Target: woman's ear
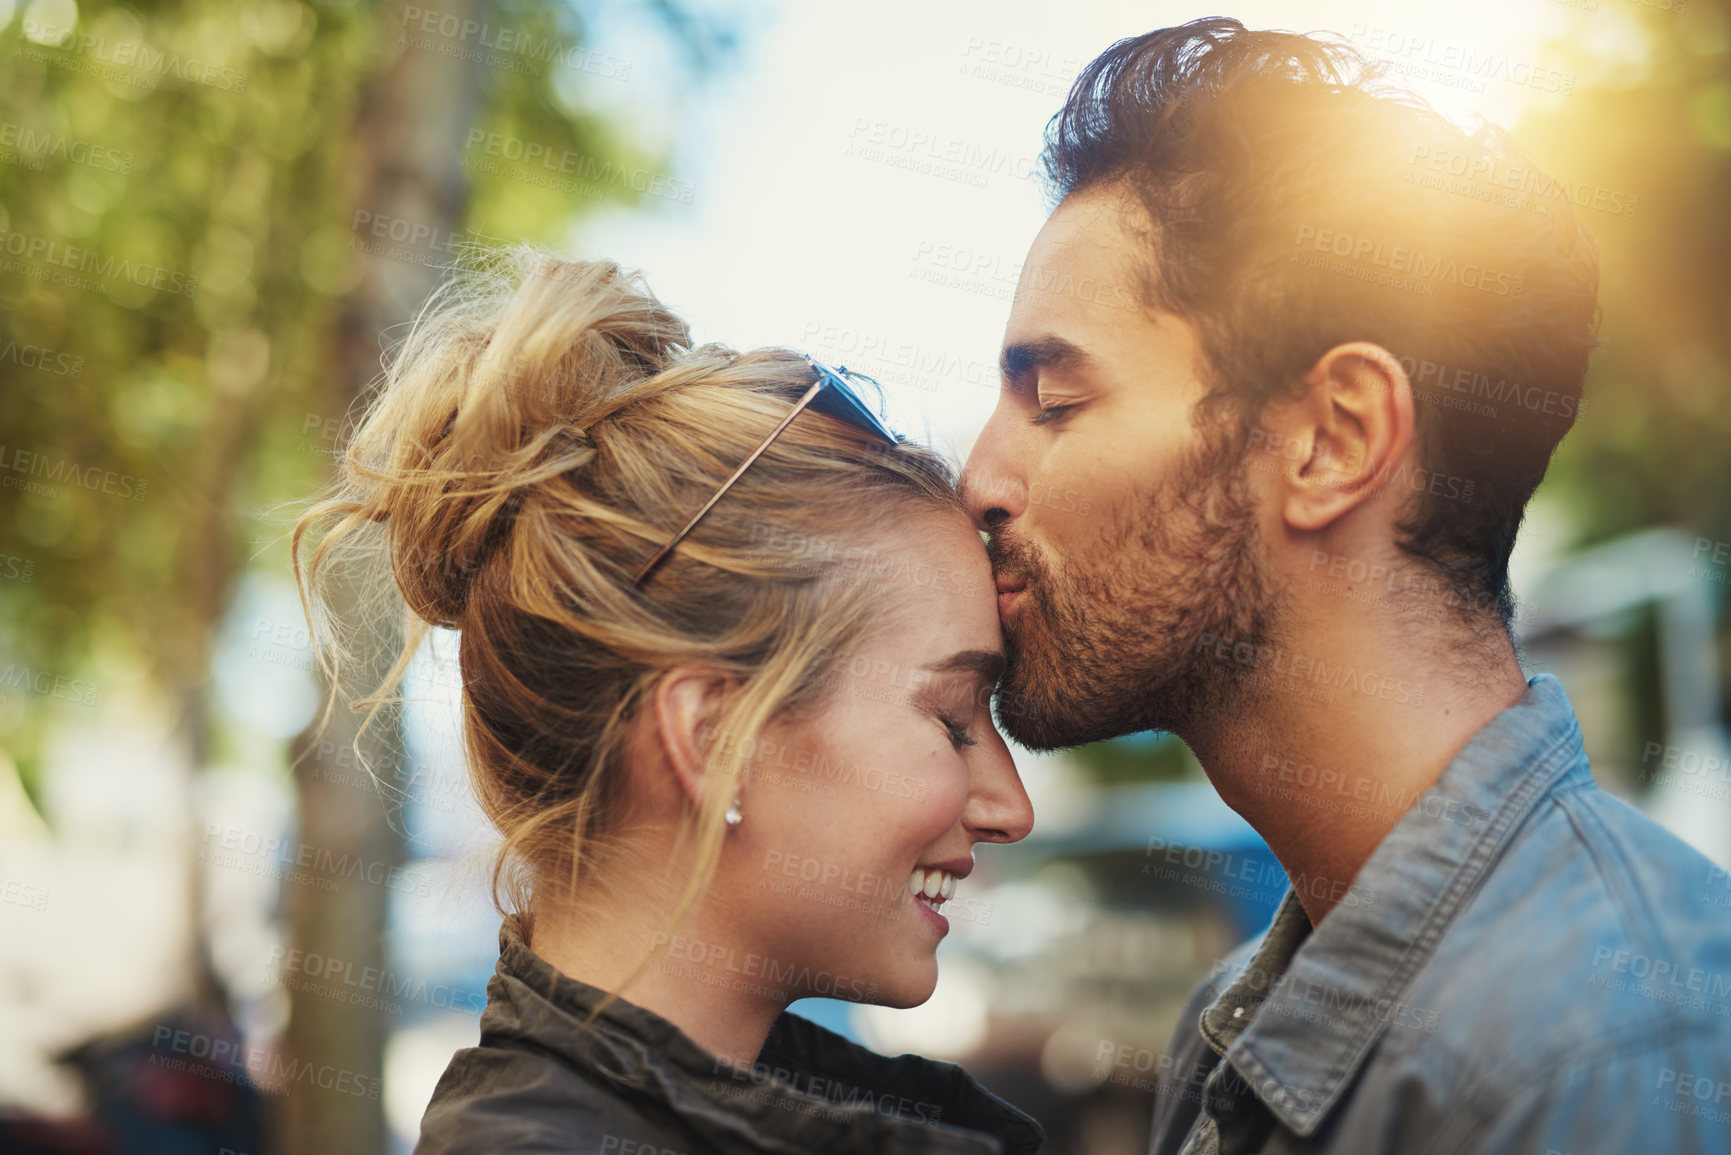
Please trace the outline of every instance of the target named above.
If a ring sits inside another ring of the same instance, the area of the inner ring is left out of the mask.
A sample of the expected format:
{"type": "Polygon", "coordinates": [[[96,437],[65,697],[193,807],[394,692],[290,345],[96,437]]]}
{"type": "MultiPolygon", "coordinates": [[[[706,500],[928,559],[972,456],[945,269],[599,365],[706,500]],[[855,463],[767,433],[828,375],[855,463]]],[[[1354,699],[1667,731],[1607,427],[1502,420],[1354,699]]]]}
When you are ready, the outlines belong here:
{"type": "Polygon", "coordinates": [[[651,695],[651,709],[657,741],[675,782],[686,799],[696,807],[702,804],[707,756],[716,717],[728,694],[738,687],[738,677],[713,667],[682,665],[670,669],[656,684],[651,695]]]}

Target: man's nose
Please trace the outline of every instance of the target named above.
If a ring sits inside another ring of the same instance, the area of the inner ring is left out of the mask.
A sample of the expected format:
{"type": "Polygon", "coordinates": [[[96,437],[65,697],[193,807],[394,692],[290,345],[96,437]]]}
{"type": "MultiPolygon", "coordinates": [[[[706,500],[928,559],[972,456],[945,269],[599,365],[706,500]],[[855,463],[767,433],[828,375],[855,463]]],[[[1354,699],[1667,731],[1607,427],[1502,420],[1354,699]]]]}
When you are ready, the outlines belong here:
{"type": "Polygon", "coordinates": [[[1020,516],[1026,504],[1027,486],[1017,465],[999,413],[995,413],[980,434],[969,455],[960,480],[962,499],[976,529],[986,532],[1005,521],[1020,516]]]}

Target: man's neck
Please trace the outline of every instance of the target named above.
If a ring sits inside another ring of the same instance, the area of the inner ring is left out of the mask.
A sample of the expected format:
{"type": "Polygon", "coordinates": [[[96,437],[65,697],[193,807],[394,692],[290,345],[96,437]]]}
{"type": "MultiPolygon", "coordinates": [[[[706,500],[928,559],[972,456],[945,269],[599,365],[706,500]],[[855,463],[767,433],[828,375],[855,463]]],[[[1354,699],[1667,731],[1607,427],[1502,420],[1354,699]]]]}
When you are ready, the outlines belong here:
{"type": "MultiPolygon", "coordinates": [[[[1506,635],[1478,645],[1469,660],[1436,629],[1414,631],[1408,622],[1377,620],[1351,630],[1314,631],[1281,641],[1257,659],[1255,689],[1183,733],[1222,798],[1261,834],[1286,871],[1313,926],[1353,893],[1354,878],[1379,844],[1475,734],[1526,692],[1526,681],[1506,635]]],[[[1287,620],[1320,620],[1297,613],[1287,620]]]]}

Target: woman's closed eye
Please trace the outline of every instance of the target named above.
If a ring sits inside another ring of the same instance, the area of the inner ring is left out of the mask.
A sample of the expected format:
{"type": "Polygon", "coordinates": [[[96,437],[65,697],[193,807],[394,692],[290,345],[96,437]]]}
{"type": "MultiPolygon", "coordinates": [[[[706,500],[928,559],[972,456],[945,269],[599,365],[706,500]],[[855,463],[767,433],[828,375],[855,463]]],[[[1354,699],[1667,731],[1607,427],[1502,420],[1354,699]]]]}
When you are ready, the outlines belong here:
{"type": "Polygon", "coordinates": [[[940,720],[944,725],[949,734],[952,743],[957,749],[978,744],[978,739],[969,735],[966,724],[941,716],[940,720]]]}

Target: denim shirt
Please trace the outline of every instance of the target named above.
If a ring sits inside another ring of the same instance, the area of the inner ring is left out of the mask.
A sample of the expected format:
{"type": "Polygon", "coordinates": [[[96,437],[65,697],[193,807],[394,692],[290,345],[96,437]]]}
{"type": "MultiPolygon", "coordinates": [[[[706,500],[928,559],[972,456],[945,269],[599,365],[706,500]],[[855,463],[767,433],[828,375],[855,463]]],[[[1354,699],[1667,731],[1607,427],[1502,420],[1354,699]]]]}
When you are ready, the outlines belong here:
{"type": "Polygon", "coordinates": [[[1521,699],[1478,732],[1378,846],[1352,883],[1361,900],[1341,902],[1314,928],[1289,890],[1267,931],[1234,952],[1192,996],[1177,1026],[1157,1087],[1151,1155],[1256,1152],[1530,1153],[1538,1154],[1731,1152],[1731,876],[1662,828],[1594,785],[1572,707],[1554,676],[1537,675],[1521,699]]]}

